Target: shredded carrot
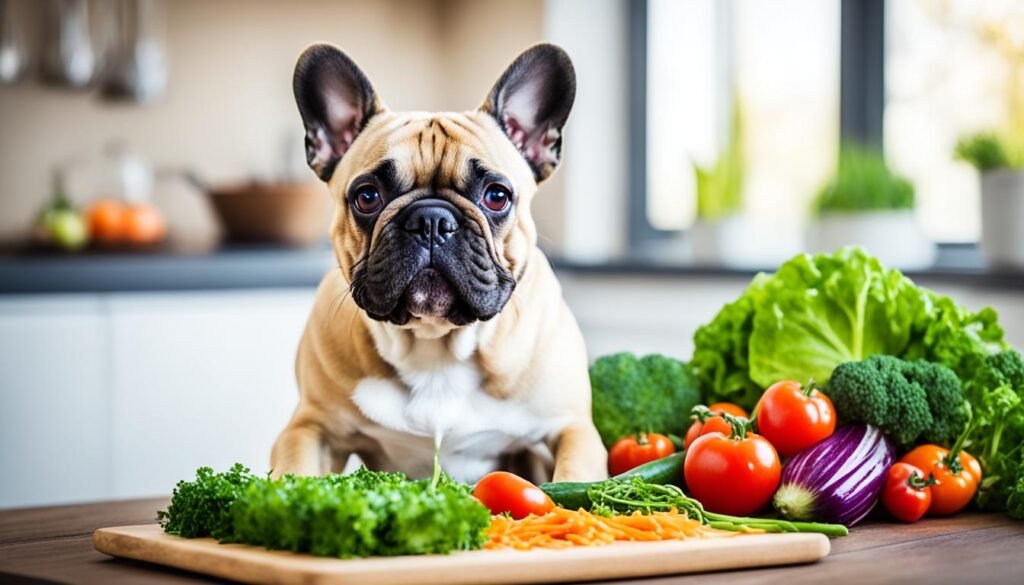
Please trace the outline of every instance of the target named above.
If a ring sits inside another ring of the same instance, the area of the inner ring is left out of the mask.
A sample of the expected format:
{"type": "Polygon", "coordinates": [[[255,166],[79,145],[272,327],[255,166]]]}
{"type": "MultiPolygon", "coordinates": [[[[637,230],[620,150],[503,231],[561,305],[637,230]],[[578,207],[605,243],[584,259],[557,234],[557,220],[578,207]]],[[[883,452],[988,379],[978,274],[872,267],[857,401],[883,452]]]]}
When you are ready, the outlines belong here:
{"type": "Polygon", "coordinates": [[[644,515],[638,511],[628,515],[606,517],[593,514],[582,509],[575,511],[559,508],[540,516],[532,515],[517,521],[506,516],[494,516],[487,532],[488,541],[484,548],[528,550],[532,548],[565,548],[575,546],[599,546],[618,541],[647,541],[729,537],[738,534],[708,527],[673,508],[669,511],[644,515]]]}

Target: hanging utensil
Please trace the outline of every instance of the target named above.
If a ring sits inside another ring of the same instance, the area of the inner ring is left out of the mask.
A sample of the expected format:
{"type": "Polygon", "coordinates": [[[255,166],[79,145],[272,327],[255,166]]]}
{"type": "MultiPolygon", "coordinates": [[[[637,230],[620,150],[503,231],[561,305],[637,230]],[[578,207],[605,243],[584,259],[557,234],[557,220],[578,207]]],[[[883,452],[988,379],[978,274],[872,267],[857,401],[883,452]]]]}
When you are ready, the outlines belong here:
{"type": "Polygon", "coordinates": [[[85,0],[50,0],[48,8],[48,31],[42,61],[44,78],[49,82],[77,89],[89,86],[95,77],[98,66],[98,60],[92,42],[89,20],[89,3],[85,0]]]}
{"type": "Polygon", "coordinates": [[[112,61],[103,81],[102,94],[107,99],[128,100],[140,103],[150,102],[162,96],[166,88],[167,70],[163,32],[163,0],[119,0],[116,9],[118,24],[117,39],[112,61]]]}
{"type": "Polygon", "coordinates": [[[27,68],[28,57],[18,22],[18,17],[14,0],[0,0],[0,85],[6,85],[13,84],[21,78],[27,68]]]}

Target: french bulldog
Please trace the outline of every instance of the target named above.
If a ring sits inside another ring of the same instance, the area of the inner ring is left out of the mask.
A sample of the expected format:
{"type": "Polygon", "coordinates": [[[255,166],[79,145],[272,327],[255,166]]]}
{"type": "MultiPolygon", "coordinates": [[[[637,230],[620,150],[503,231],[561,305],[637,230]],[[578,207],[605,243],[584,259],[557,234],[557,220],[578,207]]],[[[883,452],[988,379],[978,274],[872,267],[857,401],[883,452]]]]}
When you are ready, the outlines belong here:
{"type": "Polygon", "coordinates": [[[459,113],[392,112],[385,106],[361,69],[337,47],[321,44],[309,47],[298,59],[292,86],[306,134],[307,161],[337,202],[329,233],[337,266],[323,278],[297,353],[298,407],[271,449],[272,475],[340,472],[353,454],[371,469],[402,471],[412,477],[430,476],[436,449],[442,468],[456,479],[471,482],[496,469],[513,468],[535,479],[586,481],[606,478],[606,452],[591,419],[591,392],[585,343],[546,257],[539,249],[530,205],[539,184],[551,175],[560,161],[563,128],[575,99],[575,73],[567,53],[552,44],[539,44],[523,52],[500,77],[477,110],[459,113]]]}

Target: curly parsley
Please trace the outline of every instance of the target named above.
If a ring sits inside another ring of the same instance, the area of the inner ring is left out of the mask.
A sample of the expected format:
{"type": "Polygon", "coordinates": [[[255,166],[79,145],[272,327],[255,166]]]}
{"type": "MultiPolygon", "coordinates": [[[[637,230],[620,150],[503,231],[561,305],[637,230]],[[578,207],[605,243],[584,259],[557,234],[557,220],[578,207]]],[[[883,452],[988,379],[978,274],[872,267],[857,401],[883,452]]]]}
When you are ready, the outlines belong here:
{"type": "Polygon", "coordinates": [[[236,542],[317,555],[347,558],[377,555],[439,554],[480,548],[486,540],[484,531],[490,524],[490,511],[472,497],[470,487],[456,482],[443,474],[434,480],[411,480],[401,473],[377,472],[361,469],[351,474],[316,477],[286,476],[278,480],[256,477],[239,464],[226,473],[216,474],[209,468],[200,468],[193,482],[179,482],[168,509],[157,514],[166,533],[190,537],[210,536],[225,542],[236,542]]]}

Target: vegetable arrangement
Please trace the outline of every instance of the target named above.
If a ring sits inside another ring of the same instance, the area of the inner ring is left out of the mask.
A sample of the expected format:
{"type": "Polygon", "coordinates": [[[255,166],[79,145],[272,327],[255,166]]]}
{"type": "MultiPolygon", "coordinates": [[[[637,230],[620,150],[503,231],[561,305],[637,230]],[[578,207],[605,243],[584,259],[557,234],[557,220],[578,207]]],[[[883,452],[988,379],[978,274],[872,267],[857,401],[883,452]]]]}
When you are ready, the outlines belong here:
{"type": "Polygon", "coordinates": [[[360,470],[346,476],[262,478],[237,465],[224,474],[200,467],[194,480],[179,482],[169,507],[157,515],[167,533],[336,557],[441,553],[478,549],[593,546],[619,541],[722,537],[747,532],[817,532],[836,538],[867,516],[879,501],[899,521],[914,522],[926,515],[951,515],[972,504],[1024,520],[1024,358],[1006,346],[994,310],[971,312],[947,298],[921,288],[859,249],[847,248],[830,255],[800,256],[784,264],[775,275],[758,275],[743,295],[697,331],[692,364],[657,355],[616,354],[598,359],[591,368],[594,421],[609,452],[610,479],[598,482],[533,484],[506,471],[488,474],[473,487],[455,482],[435,468],[433,480],[411,480],[402,474],[360,470]],[[699,386],[714,404],[701,406],[699,386]]]}
{"type": "MultiPolygon", "coordinates": [[[[683,482],[673,481],[711,513],[761,514],[769,503],[786,518],[853,525],[866,517],[880,500],[896,519],[913,522],[927,514],[948,516],[975,502],[983,510],[1004,511],[1013,518],[1024,519],[1024,359],[1006,345],[996,312],[989,308],[971,312],[947,297],[919,287],[898,271],[886,268],[863,250],[851,246],[830,254],[800,255],[782,265],[775,274],[759,274],[738,299],[725,305],[712,321],[697,330],[691,368],[709,405],[693,407],[684,442],[683,482]],[[821,388],[795,381],[809,377],[823,382],[821,388]]],[[[616,395],[629,417],[639,420],[648,409],[663,418],[665,401],[654,401],[620,383],[616,395]]],[[[678,425],[648,417],[641,429],[620,425],[612,440],[632,441],[640,433],[677,433],[678,425]]],[[[599,358],[591,372],[596,398],[601,384],[606,393],[626,376],[611,377],[599,358]]]]}

